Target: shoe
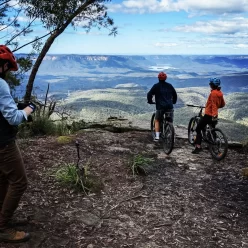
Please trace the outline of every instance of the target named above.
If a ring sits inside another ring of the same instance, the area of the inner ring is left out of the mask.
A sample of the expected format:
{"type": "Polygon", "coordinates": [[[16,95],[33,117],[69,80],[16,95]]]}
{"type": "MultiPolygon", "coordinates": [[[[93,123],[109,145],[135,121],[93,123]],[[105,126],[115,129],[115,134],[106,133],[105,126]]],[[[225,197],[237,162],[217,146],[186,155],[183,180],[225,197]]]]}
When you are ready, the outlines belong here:
{"type": "Polygon", "coordinates": [[[0,233],[0,242],[12,243],[16,243],[28,241],[30,238],[30,234],[22,231],[18,231],[14,229],[10,228],[6,228],[8,229],[1,230],[0,233]]]}
{"type": "Polygon", "coordinates": [[[155,142],[159,142],[159,138],[157,137],[155,137],[154,140],[155,142]]]}
{"type": "Polygon", "coordinates": [[[192,154],[199,154],[202,150],[201,146],[199,149],[199,147],[195,147],[195,148],[192,152],[192,154]]]}
{"type": "Polygon", "coordinates": [[[8,227],[12,228],[16,226],[24,226],[28,225],[29,222],[27,218],[13,218],[15,219],[11,219],[7,224],[8,227]]]}

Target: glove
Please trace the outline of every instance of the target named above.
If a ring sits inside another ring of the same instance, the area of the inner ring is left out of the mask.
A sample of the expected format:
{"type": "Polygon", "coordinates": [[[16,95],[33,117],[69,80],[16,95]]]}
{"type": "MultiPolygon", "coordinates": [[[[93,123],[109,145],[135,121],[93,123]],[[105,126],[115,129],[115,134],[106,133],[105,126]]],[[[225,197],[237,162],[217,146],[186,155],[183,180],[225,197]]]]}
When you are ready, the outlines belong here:
{"type": "Polygon", "coordinates": [[[31,108],[33,110],[32,113],[35,112],[36,108],[36,105],[34,103],[30,102],[29,102],[27,106],[31,108]]]}
{"type": "Polygon", "coordinates": [[[28,106],[28,103],[26,103],[18,102],[17,105],[18,110],[22,110],[28,106]]]}
{"type": "Polygon", "coordinates": [[[36,105],[34,103],[30,102],[26,103],[18,102],[17,105],[18,110],[22,110],[27,107],[33,108],[31,109],[33,110],[32,113],[36,110],[36,105]]]}

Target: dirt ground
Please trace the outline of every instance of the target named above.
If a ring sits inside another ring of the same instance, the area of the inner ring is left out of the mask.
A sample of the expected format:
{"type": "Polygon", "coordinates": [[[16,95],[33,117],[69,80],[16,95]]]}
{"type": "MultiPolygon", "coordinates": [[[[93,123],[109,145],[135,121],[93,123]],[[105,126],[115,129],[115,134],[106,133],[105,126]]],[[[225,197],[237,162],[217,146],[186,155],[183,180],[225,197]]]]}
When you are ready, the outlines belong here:
{"type": "Polygon", "coordinates": [[[102,130],[87,130],[73,136],[73,142],[66,144],[58,144],[55,137],[45,137],[19,141],[26,166],[29,180],[29,186],[16,213],[17,218],[28,218],[28,225],[19,228],[29,231],[32,236],[31,240],[22,244],[6,244],[0,243],[0,247],[43,248],[61,247],[74,248],[175,248],[220,248],[248,247],[248,178],[242,176],[241,169],[248,166],[247,153],[241,148],[229,149],[226,159],[218,163],[212,159],[207,149],[198,155],[191,154],[192,147],[188,144],[187,140],[177,137],[175,147],[170,155],[166,156],[160,146],[153,143],[149,132],[134,131],[122,133],[114,133],[102,130]],[[76,139],[80,145],[81,164],[89,164],[89,171],[100,178],[105,188],[99,193],[92,193],[86,196],[82,193],[76,192],[57,183],[51,172],[65,163],[77,163],[77,153],[75,145],[76,139]],[[133,176],[129,166],[131,157],[136,154],[155,158],[147,176],[137,175],[133,176]]]}

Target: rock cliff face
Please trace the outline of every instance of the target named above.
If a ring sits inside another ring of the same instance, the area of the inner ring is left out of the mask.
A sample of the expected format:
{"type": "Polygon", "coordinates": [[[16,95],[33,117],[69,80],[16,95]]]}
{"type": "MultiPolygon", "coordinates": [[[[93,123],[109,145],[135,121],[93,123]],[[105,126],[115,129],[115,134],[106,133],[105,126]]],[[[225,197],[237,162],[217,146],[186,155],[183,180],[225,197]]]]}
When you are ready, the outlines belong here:
{"type": "MultiPolygon", "coordinates": [[[[248,190],[247,179],[241,175],[241,169],[247,165],[247,152],[242,148],[231,148],[223,161],[219,162],[213,161],[206,147],[200,155],[191,155],[192,148],[183,137],[187,134],[177,132],[175,147],[170,155],[166,156],[160,146],[153,143],[149,131],[132,131],[120,133],[115,133],[100,129],[87,129],[72,136],[72,143],[58,144],[55,137],[46,137],[19,141],[23,154],[29,180],[29,186],[17,212],[18,217],[28,217],[29,223],[25,228],[31,232],[33,236],[32,241],[18,247],[77,247],[98,248],[133,247],[137,248],[178,247],[223,247],[227,248],[244,247],[248,244],[247,228],[248,216],[247,206],[248,202],[248,190]],[[91,193],[87,196],[59,185],[50,172],[65,163],[76,163],[77,155],[75,144],[76,139],[80,145],[81,165],[88,164],[88,170],[102,180],[104,187],[101,193],[91,193]],[[129,166],[134,156],[139,154],[144,157],[152,158],[147,175],[133,175],[129,166]]],[[[3,247],[15,247],[10,244],[3,247]]]]}

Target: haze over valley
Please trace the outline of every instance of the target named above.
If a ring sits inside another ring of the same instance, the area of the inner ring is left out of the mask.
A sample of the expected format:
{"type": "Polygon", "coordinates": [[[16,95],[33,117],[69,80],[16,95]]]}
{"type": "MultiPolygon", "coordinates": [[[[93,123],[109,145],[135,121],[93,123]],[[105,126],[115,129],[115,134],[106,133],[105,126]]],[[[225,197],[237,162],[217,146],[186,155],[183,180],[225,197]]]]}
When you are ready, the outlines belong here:
{"type": "MultiPolygon", "coordinates": [[[[221,125],[228,130],[231,124],[236,135],[231,135],[233,139],[241,140],[248,136],[248,56],[237,55],[229,56],[213,56],[207,55],[203,56],[157,55],[136,56],[92,55],[47,55],[42,63],[35,81],[34,92],[40,99],[44,99],[48,83],[50,84],[49,96],[68,108],[73,111],[75,118],[90,121],[100,121],[105,120],[110,116],[120,116],[128,119],[132,125],[137,125],[145,128],[149,128],[151,115],[154,107],[147,104],[146,97],[147,92],[157,80],[157,75],[159,71],[165,71],[168,76],[167,81],[174,85],[178,93],[178,102],[175,106],[175,124],[187,126],[188,120],[192,117],[194,113],[192,108],[186,107],[186,104],[191,104],[204,105],[210,90],[208,84],[210,77],[220,77],[222,84],[222,90],[224,93],[227,105],[220,111],[221,125]]],[[[23,85],[17,89],[16,94],[21,95],[25,88],[26,82],[24,81],[23,85]]]]}

